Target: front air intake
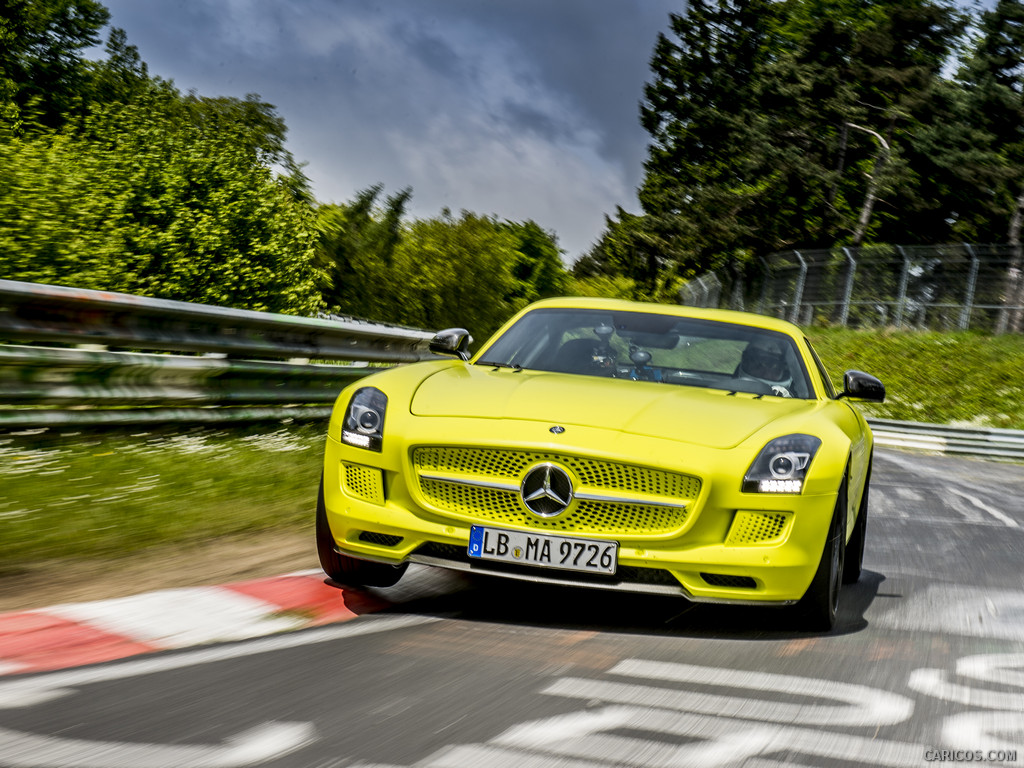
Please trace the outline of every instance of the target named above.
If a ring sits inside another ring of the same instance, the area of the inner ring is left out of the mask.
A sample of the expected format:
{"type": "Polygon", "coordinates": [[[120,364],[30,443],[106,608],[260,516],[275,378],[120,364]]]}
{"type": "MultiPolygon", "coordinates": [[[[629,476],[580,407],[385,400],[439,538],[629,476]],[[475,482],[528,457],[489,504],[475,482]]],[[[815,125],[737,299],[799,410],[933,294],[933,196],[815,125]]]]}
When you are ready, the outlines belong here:
{"type": "Polygon", "coordinates": [[[757,585],[754,579],[750,577],[723,574],[703,573],[699,574],[703,580],[711,586],[733,588],[754,589],[757,585]]]}

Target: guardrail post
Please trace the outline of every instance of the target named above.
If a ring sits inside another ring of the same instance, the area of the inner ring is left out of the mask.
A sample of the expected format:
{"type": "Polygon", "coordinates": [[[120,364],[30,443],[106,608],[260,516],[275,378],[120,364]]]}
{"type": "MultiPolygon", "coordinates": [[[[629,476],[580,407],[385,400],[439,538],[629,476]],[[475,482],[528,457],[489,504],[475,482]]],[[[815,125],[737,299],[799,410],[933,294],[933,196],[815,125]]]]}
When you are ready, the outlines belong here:
{"type": "Polygon", "coordinates": [[[800,262],[801,265],[796,287],[794,293],[790,322],[795,324],[799,322],[799,314],[808,270],[808,266],[806,261],[798,251],[792,251],[800,262]]]}
{"type": "Polygon", "coordinates": [[[846,256],[848,263],[848,271],[840,314],[840,325],[845,328],[848,322],[850,306],[857,266],[857,262],[853,257],[848,247],[843,247],[843,251],[846,256]]]}
{"type": "Polygon", "coordinates": [[[959,322],[959,329],[966,330],[969,328],[974,299],[979,268],[979,261],[971,245],[965,243],[964,246],[971,260],[971,264],[965,298],[959,322]]]}

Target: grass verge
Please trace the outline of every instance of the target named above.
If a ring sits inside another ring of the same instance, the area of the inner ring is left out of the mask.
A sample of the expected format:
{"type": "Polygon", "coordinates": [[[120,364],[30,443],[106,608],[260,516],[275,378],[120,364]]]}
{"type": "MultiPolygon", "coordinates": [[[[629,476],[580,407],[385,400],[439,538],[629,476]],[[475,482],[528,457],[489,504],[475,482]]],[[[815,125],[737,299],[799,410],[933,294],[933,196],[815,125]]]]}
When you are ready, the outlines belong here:
{"type": "Polygon", "coordinates": [[[311,526],[324,444],[325,424],[277,425],[257,427],[211,428],[168,427],[143,431],[64,431],[56,429],[0,435],[0,575],[18,572],[22,564],[39,560],[112,558],[171,543],[186,545],[217,538],[271,530],[294,530],[311,526]]]}

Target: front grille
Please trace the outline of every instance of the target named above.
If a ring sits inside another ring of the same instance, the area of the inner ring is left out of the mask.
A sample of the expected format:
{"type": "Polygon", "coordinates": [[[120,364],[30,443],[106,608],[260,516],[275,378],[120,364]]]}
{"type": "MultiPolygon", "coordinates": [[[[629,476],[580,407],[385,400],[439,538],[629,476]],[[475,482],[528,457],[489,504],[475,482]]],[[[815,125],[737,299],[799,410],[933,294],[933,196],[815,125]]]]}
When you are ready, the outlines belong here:
{"type": "Polygon", "coordinates": [[[417,471],[442,471],[465,475],[517,481],[528,467],[541,462],[555,461],[572,470],[585,487],[682,499],[693,499],[699,494],[701,485],[699,478],[661,470],[601,460],[552,453],[481,448],[441,447],[419,447],[414,451],[413,461],[417,471]]]}
{"type": "Polygon", "coordinates": [[[655,469],[554,453],[473,448],[421,447],[412,452],[413,465],[418,477],[420,490],[428,504],[438,510],[481,522],[590,534],[647,535],[669,533],[684,525],[689,510],[668,504],[692,502],[700,492],[701,484],[699,478],[655,469]],[[522,503],[518,488],[527,468],[543,462],[555,462],[569,469],[578,479],[576,492],[630,494],[652,497],[650,501],[631,500],[627,502],[579,499],[563,514],[549,518],[541,518],[529,512],[522,503]],[[459,483],[424,476],[433,473],[458,476],[459,483]],[[507,488],[485,487],[487,483],[507,488]]]}
{"type": "Polygon", "coordinates": [[[702,573],[700,575],[705,582],[712,586],[732,588],[754,589],[757,585],[753,578],[745,576],[738,576],[723,574],[702,573]]]}
{"type": "Polygon", "coordinates": [[[726,546],[756,545],[769,543],[782,537],[790,520],[791,514],[782,512],[768,512],[738,511],[725,541],[726,546]]]}

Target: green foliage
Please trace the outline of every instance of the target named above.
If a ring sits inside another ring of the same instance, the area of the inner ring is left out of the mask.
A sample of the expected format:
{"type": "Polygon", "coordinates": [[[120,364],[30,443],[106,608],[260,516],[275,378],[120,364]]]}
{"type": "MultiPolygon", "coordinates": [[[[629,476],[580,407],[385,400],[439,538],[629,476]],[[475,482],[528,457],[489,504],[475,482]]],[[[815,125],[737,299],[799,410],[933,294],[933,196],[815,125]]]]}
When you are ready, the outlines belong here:
{"type": "Polygon", "coordinates": [[[295,192],[305,186],[301,178],[275,176],[268,163],[283,160],[283,126],[270,107],[255,100],[183,98],[167,85],[156,85],[133,101],[95,108],[76,133],[36,132],[0,144],[0,259],[4,274],[21,280],[117,291],[217,305],[302,314],[312,314],[320,306],[312,260],[316,229],[308,202],[295,192]]]}
{"type": "Polygon", "coordinates": [[[966,424],[1001,428],[1024,429],[1024,385],[1019,372],[1024,369],[1024,336],[986,336],[968,332],[949,334],[903,331],[857,331],[845,329],[816,327],[807,330],[808,337],[840,389],[842,372],[849,369],[864,370],[880,378],[888,390],[885,404],[861,406],[869,416],[945,424],[966,424]]]}
{"type": "Polygon", "coordinates": [[[402,220],[412,190],[406,189],[388,198],[382,207],[377,201],[383,187],[377,185],[359,193],[352,202],[320,206],[317,211],[320,234],[317,250],[317,263],[324,279],[321,287],[324,304],[335,312],[384,321],[391,306],[387,292],[392,278],[394,253],[402,233],[402,220]]]}
{"type": "Polygon", "coordinates": [[[411,192],[406,189],[379,205],[380,185],[363,191],[351,203],[321,206],[318,210],[321,232],[317,260],[325,279],[323,290],[324,303],[335,312],[383,322],[391,322],[425,328],[466,327],[478,341],[486,338],[517,310],[536,299],[565,293],[567,278],[555,237],[532,222],[507,222],[463,211],[457,219],[446,209],[439,218],[403,222],[402,217],[411,192]]]}
{"type": "Polygon", "coordinates": [[[81,109],[87,89],[88,68],[81,56],[83,50],[100,42],[99,33],[109,20],[109,12],[98,0],[0,0],[0,82],[7,81],[9,93],[22,113],[31,115],[32,121],[48,127],[59,127],[74,113],[81,109]]]}
{"type": "MultiPolygon", "coordinates": [[[[1001,219],[1004,232],[1016,199],[1013,182],[1022,166],[996,139],[998,133],[969,80],[949,78],[951,58],[963,49],[967,18],[951,0],[693,0],[685,13],[671,16],[670,30],[658,39],[651,61],[652,78],[645,88],[640,120],[651,137],[640,196],[642,215],[620,214],[610,219],[600,243],[573,269],[576,276],[619,275],[635,281],[640,296],[655,296],[659,283],[728,265],[734,270],[773,251],[875,242],[942,243],[970,233],[993,232],[989,223],[1001,219]]],[[[1020,133],[1021,115],[1005,108],[1015,103],[1010,73],[1020,74],[1020,25],[1012,26],[1024,6],[1021,0],[1001,0],[986,20],[970,71],[999,71],[988,80],[1003,82],[1001,123],[1020,133]]]]}

